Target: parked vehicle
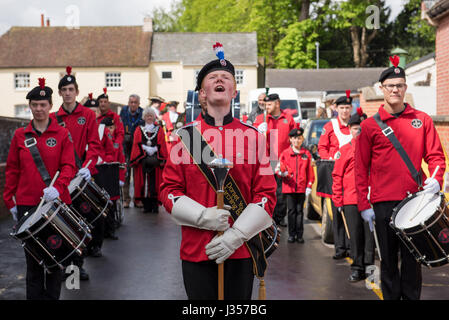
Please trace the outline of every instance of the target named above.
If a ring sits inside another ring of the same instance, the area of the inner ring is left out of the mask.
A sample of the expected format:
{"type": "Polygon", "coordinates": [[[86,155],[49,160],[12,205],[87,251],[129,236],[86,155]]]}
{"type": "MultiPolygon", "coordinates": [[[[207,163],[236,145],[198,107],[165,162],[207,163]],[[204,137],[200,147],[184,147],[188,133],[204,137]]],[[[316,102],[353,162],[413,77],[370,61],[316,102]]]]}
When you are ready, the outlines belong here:
{"type": "MultiPolygon", "coordinates": [[[[198,91],[189,90],[187,93],[186,105],[185,109],[186,119],[186,124],[196,120],[201,111],[201,109],[198,98],[198,91]]],[[[236,98],[232,99],[231,104],[231,109],[233,117],[240,119],[240,92],[238,89],[236,98]]]]}

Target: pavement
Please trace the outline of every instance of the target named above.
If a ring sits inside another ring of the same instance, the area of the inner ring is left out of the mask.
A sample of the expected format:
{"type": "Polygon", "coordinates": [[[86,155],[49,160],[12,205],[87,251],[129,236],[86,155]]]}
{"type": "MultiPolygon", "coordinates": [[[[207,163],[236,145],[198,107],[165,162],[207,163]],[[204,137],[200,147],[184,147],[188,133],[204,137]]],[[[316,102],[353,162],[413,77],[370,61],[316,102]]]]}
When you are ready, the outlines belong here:
{"type": "MultiPolygon", "coordinates": [[[[117,230],[118,240],[105,239],[103,246],[103,258],[86,257],[84,266],[90,276],[90,280],[80,282],[80,288],[69,290],[63,282],[61,300],[183,300],[187,298],[184,290],[179,253],[181,237],[180,227],[175,224],[161,206],[159,214],[143,213],[141,209],[133,208],[125,209],[125,223],[117,230]]],[[[382,297],[379,287],[378,279],[371,283],[367,280],[354,283],[347,281],[350,271],[350,259],[333,260],[333,246],[324,244],[321,240],[319,223],[305,219],[304,244],[294,243],[287,243],[287,227],[283,230],[279,247],[268,260],[268,267],[265,277],[267,299],[274,300],[378,300],[382,297]]],[[[20,242],[10,237],[9,233],[13,225],[12,219],[8,218],[0,221],[0,300],[25,300],[25,257],[20,242]]],[[[432,269],[423,268],[423,279],[422,300],[448,299],[449,295],[449,264],[441,267],[432,269]]],[[[253,299],[257,299],[258,289],[258,280],[254,280],[253,299]]]]}

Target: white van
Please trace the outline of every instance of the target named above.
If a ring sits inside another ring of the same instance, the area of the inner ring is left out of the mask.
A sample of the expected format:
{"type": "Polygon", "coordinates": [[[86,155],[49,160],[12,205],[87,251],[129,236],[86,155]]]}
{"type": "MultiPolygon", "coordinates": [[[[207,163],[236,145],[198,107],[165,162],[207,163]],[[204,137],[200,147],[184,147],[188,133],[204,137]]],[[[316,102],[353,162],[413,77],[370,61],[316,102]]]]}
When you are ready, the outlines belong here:
{"type": "MultiPolygon", "coordinates": [[[[300,123],[302,119],[301,109],[299,99],[298,93],[296,88],[269,88],[269,94],[275,93],[279,95],[281,102],[281,109],[284,110],[292,115],[296,123],[300,123]]],[[[266,92],[266,88],[257,88],[249,91],[248,98],[247,111],[249,115],[252,109],[258,105],[257,99],[260,94],[266,92]]]]}

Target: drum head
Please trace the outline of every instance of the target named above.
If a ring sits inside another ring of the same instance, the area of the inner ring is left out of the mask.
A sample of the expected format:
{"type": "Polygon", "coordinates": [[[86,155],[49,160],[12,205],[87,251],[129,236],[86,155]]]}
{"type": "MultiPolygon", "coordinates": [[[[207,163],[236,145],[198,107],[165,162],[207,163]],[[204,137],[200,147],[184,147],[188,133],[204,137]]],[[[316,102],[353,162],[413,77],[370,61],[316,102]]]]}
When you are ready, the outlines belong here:
{"type": "MultiPolygon", "coordinates": [[[[35,211],[30,213],[26,216],[23,217],[20,222],[21,223],[17,233],[18,234],[22,233],[29,229],[43,217],[42,215],[50,210],[51,206],[55,203],[51,202],[47,202],[49,203],[44,204],[38,212],[35,211]]],[[[38,208],[36,208],[31,209],[34,210],[38,208]]]]}
{"type": "Polygon", "coordinates": [[[395,218],[394,223],[395,227],[402,229],[408,229],[416,226],[427,221],[438,209],[441,203],[441,198],[439,194],[420,193],[413,197],[409,199],[403,201],[407,201],[401,208],[398,212],[395,218]]]}
{"type": "Polygon", "coordinates": [[[84,180],[82,176],[78,175],[71,181],[68,187],[69,193],[71,194],[75,191],[77,186],[81,185],[81,184],[84,180]]]}

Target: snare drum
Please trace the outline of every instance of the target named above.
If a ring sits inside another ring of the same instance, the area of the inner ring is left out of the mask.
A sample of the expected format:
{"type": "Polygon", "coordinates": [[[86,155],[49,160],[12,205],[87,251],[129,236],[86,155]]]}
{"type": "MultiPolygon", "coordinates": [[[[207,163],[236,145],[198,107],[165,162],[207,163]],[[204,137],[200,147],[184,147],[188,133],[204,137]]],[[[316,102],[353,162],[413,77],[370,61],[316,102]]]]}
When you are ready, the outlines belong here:
{"type": "Polygon", "coordinates": [[[110,200],[108,193],[94,182],[85,180],[82,176],[76,176],[70,183],[68,188],[72,201],[70,207],[76,211],[85,218],[88,224],[92,227],[97,219],[98,219],[102,216],[106,217],[113,204],[110,200]]]}
{"type": "Polygon", "coordinates": [[[419,192],[410,195],[405,199],[394,209],[390,224],[396,233],[418,262],[428,267],[437,267],[447,264],[449,260],[449,213],[443,193],[433,194],[419,192]]]}
{"type": "Polygon", "coordinates": [[[17,224],[14,231],[11,236],[21,241],[24,248],[36,261],[50,272],[58,268],[63,269],[65,260],[75,253],[81,255],[87,244],[92,238],[89,228],[82,218],[65,204],[56,199],[43,205],[37,213],[37,207],[29,211],[17,224]]]}

